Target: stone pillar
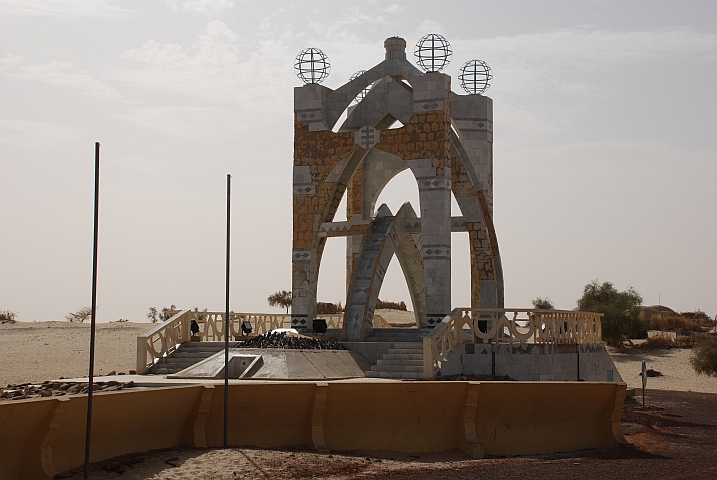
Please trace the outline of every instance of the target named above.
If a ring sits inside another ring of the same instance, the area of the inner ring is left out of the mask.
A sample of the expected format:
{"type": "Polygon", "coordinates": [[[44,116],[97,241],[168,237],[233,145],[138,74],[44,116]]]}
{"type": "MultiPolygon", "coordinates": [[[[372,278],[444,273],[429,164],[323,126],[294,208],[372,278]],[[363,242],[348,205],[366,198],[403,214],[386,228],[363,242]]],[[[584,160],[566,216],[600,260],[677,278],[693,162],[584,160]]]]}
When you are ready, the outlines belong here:
{"type": "Polygon", "coordinates": [[[411,159],[407,163],[417,180],[419,191],[422,240],[421,246],[424,268],[427,326],[432,327],[438,324],[451,311],[451,180],[450,157],[450,77],[444,74],[429,73],[413,79],[414,97],[414,114],[425,114],[426,123],[422,127],[425,137],[419,135],[419,141],[425,148],[430,146],[436,157],[411,159]]]}
{"type": "Polygon", "coordinates": [[[475,172],[479,175],[479,188],[484,192],[492,213],[493,195],[493,154],[492,150],[493,138],[493,106],[491,98],[480,95],[457,95],[453,94],[451,106],[452,118],[461,133],[463,141],[467,144],[471,161],[475,172]]]}
{"type": "Polygon", "coordinates": [[[415,175],[419,188],[421,231],[421,252],[424,264],[427,326],[432,327],[439,323],[451,311],[451,173],[448,167],[438,168],[433,166],[434,159],[408,160],[409,166],[415,175]]]}

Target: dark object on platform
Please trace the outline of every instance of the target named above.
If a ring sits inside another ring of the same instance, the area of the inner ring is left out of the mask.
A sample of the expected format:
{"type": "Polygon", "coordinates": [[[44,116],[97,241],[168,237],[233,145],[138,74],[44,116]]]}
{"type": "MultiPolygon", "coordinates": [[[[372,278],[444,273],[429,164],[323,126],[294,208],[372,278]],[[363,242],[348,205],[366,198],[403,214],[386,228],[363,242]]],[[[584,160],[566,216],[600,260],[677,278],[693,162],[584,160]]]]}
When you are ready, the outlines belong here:
{"type": "Polygon", "coordinates": [[[251,333],[252,331],[252,327],[250,322],[248,321],[244,321],[241,326],[242,332],[245,335],[247,335],[251,333]]]}
{"type": "Polygon", "coordinates": [[[325,334],[327,330],[327,323],[325,319],[324,319],[317,318],[313,319],[313,329],[314,333],[325,334]]]}
{"type": "Polygon", "coordinates": [[[268,333],[257,336],[247,340],[238,342],[236,348],[271,348],[292,349],[315,350],[346,350],[341,344],[334,342],[287,334],[286,332],[268,332],[268,333]]]}
{"type": "Polygon", "coordinates": [[[430,381],[497,381],[514,381],[516,380],[506,375],[501,376],[499,375],[468,375],[458,374],[456,375],[438,376],[430,381]]]}
{"type": "Polygon", "coordinates": [[[193,336],[199,333],[200,329],[198,324],[194,318],[191,322],[190,328],[192,335],[193,336]]]}

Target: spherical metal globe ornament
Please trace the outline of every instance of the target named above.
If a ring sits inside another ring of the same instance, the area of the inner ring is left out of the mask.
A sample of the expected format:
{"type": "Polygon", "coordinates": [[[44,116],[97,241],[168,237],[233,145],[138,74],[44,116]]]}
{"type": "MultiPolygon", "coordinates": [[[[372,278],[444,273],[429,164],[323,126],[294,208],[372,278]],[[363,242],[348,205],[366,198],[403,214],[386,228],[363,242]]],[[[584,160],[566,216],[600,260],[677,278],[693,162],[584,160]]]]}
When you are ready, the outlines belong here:
{"type": "MultiPolygon", "coordinates": [[[[363,100],[368,92],[370,91],[371,87],[372,86],[368,86],[360,92],[354,100],[357,103],[363,100]]],[[[349,81],[352,81],[359,77],[365,73],[366,73],[366,70],[360,70],[355,73],[349,78],[349,81]]]]}
{"type": "Polygon", "coordinates": [[[317,84],[322,82],[330,74],[330,64],[327,56],[320,50],[316,48],[308,48],[301,51],[296,57],[294,66],[297,76],[306,84],[317,84]]]}
{"type": "Polygon", "coordinates": [[[428,34],[421,38],[416,45],[414,52],[417,62],[421,69],[428,73],[433,72],[439,72],[445,68],[450,62],[452,55],[450,44],[444,37],[438,34],[428,34]]]}
{"type": "Polygon", "coordinates": [[[490,68],[488,64],[481,60],[470,60],[461,67],[458,78],[463,89],[470,95],[482,94],[490,87],[493,76],[490,68]]]}

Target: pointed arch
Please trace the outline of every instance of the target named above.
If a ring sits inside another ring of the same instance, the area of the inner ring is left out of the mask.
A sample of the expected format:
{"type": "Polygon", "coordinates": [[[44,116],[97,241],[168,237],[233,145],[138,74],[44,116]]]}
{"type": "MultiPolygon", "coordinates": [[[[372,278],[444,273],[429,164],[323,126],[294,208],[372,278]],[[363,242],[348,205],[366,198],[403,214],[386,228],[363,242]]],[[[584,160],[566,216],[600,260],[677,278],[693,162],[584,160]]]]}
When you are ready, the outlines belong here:
{"type": "Polygon", "coordinates": [[[375,308],[386,271],[393,256],[397,255],[406,279],[414,306],[414,313],[418,328],[426,327],[423,323],[426,317],[425,288],[423,263],[420,251],[414,240],[405,228],[407,221],[416,220],[417,216],[409,203],[405,203],[394,217],[386,204],[380,207],[363,241],[357,261],[347,298],[342,337],[347,341],[362,341],[371,328],[375,308]]]}

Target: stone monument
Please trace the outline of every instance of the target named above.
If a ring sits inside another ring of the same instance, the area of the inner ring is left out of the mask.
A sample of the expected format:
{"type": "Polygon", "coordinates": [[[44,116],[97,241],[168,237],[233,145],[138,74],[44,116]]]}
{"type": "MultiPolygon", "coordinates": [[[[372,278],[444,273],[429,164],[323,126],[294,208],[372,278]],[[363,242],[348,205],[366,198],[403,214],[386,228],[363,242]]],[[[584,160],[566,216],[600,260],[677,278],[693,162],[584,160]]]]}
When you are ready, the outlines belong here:
{"type": "Polygon", "coordinates": [[[383,278],[393,255],[397,256],[410,292],[418,328],[429,328],[438,324],[451,310],[451,232],[464,231],[469,233],[472,308],[503,307],[503,275],[497,240],[492,218],[492,147],[493,139],[492,100],[482,94],[490,82],[490,72],[484,62],[473,60],[462,66],[460,80],[468,95],[451,92],[451,77],[440,72],[451,59],[450,45],[439,35],[431,34],[419,40],[415,53],[421,71],[406,59],[406,40],[395,36],[384,40],[385,60],[368,70],[359,72],[336,91],[319,84],[331,69],[326,56],[318,49],[305,49],[294,64],[305,85],[294,89],[295,124],[293,182],[292,327],[302,330],[311,329],[316,312],[316,295],[322,255],[327,237],[347,237],[347,293],[343,340],[362,341],[369,332],[383,278]],[[395,214],[384,205],[376,208],[375,202],[384,187],[397,173],[410,168],[418,184],[420,204],[417,208],[406,203],[395,214]],[[343,195],[347,196],[346,222],[332,221],[343,195]],[[455,197],[462,216],[451,217],[451,194],[455,197]],[[347,119],[338,125],[344,111],[347,119]]]}

